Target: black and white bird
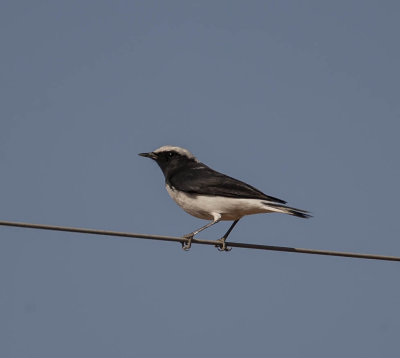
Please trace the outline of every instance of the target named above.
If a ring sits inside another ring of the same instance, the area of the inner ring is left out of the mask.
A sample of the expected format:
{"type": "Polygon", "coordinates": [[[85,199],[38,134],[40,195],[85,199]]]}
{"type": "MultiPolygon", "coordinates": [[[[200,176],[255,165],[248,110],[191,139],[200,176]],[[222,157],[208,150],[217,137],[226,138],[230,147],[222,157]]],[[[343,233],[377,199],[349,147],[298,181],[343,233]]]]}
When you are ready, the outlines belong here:
{"type": "Polygon", "coordinates": [[[306,211],[287,206],[285,201],[265,194],[259,190],[250,185],[216,171],[202,163],[186,149],[180,147],[167,145],[159,148],[152,152],[138,154],[141,156],[150,158],[156,161],[165,176],[166,190],[175,202],[185,211],[191,215],[204,220],[211,220],[208,224],[184,236],[188,241],[182,246],[186,250],[190,249],[192,238],[200,232],[222,220],[233,221],[231,226],[221,239],[217,240],[218,248],[222,251],[227,251],[225,240],[241,218],[247,215],[272,212],[283,213],[303,218],[308,218],[312,216],[306,211]]]}

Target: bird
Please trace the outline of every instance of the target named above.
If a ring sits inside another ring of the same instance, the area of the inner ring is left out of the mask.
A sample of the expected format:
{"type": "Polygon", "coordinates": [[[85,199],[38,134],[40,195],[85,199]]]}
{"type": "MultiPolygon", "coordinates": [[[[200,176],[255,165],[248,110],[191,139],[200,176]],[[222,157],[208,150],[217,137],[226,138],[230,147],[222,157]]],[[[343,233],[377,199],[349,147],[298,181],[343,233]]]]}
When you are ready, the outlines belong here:
{"type": "Polygon", "coordinates": [[[201,162],[188,150],[179,146],[165,145],[151,152],[139,153],[140,156],[149,158],[155,161],[164,173],[166,189],[171,198],[187,213],[200,219],[209,220],[207,224],[182,237],[188,239],[181,245],[185,251],[189,250],[194,236],[213,225],[221,221],[234,221],[227,231],[216,243],[216,247],[221,251],[230,251],[226,244],[226,239],[242,217],[249,215],[263,213],[283,213],[302,218],[310,218],[311,214],[305,210],[297,209],[286,205],[286,201],[266,194],[252,186],[246,183],[214,170],[201,162]]]}

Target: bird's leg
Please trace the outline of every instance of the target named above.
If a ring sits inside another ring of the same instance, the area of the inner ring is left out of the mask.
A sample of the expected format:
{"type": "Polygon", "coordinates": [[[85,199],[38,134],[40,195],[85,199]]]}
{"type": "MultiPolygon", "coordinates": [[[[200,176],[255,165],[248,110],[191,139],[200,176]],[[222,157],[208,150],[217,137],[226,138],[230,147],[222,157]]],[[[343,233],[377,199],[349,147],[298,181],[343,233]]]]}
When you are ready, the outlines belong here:
{"type": "Polygon", "coordinates": [[[183,250],[188,251],[191,247],[192,240],[194,235],[193,233],[189,233],[191,234],[187,234],[183,236],[184,238],[189,239],[185,242],[181,242],[182,248],[183,250]]]}
{"type": "Polygon", "coordinates": [[[188,241],[186,242],[182,242],[182,248],[186,251],[188,251],[190,249],[193,237],[199,233],[200,232],[217,223],[221,220],[221,215],[219,214],[215,214],[214,217],[213,221],[212,221],[198,229],[190,233],[183,236],[183,237],[188,239],[188,241]]]}
{"type": "Polygon", "coordinates": [[[225,242],[227,238],[233,229],[240,219],[238,219],[234,221],[228,230],[223,236],[222,238],[217,241],[221,243],[217,245],[216,246],[219,251],[231,251],[232,248],[228,248],[226,245],[226,242],[225,242]]]}

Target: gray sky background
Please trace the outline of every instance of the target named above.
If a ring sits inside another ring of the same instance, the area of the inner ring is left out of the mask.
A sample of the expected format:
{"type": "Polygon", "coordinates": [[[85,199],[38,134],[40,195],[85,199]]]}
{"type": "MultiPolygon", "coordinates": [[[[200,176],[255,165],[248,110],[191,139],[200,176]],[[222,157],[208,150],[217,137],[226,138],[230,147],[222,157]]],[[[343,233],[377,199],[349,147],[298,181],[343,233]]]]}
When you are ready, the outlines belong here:
{"type": "MultiPolygon", "coordinates": [[[[284,215],[256,215],[243,219],[230,236],[232,241],[321,249],[400,255],[399,203],[400,103],[399,1],[273,1],[5,1],[0,4],[0,126],[0,219],[166,235],[182,235],[206,223],[184,213],[167,195],[159,167],[136,154],[170,143],[188,148],[202,161],[220,171],[246,181],[269,194],[287,200],[290,205],[312,211],[315,217],[307,221],[284,215]]],[[[209,247],[195,246],[186,254],[177,244],[0,227],[0,357],[214,357],[394,357],[400,350],[400,265],[395,263],[234,249],[228,255],[209,247]]],[[[204,232],[201,238],[217,239],[229,226],[225,221],[204,232]]]]}

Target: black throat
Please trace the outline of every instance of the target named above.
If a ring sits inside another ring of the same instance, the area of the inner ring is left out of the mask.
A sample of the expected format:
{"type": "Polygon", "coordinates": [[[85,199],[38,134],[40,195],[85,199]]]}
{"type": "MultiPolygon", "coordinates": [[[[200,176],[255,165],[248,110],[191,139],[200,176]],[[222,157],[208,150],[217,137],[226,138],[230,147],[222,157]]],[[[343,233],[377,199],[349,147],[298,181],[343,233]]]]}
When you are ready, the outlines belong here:
{"type": "Polygon", "coordinates": [[[187,170],[203,168],[205,165],[196,161],[195,159],[192,159],[185,156],[178,156],[169,160],[166,158],[161,157],[156,160],[164,175],[166,183],[170,185],[171,178],[177,174],[187,170]]]}

